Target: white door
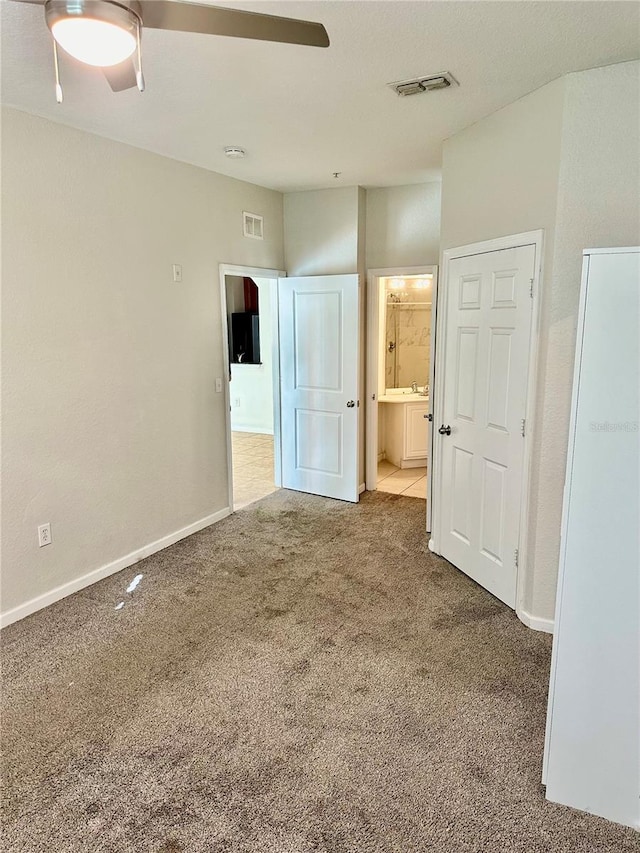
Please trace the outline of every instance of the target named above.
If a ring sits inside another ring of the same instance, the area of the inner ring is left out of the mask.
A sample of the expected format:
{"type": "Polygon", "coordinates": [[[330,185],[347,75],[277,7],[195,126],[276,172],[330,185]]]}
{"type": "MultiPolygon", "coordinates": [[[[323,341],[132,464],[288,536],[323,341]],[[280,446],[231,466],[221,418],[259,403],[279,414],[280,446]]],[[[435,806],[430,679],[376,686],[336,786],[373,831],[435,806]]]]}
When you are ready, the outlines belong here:
{"type": "Polygon", "coordinates": [[[543,778],[548,799],[640,829],[640,539],[637,532],[640,515],[640,436],[638,430],[640,405],[640,248],[592,249],[585,253],[577,340],[565,487],[543,778]]]}
{"type": "Polygon", "coordinates": [[[279,299],[282,436],[282,486],[287,488],[354,502],[358,502],[358,440],[359,282],[357,274],[331,276],[295,277],[279,279],[279,299]]]}
{"type": "Polygon", "coordinates": [[[443,410],[434,426],[441,446],[440,553],[510,607],[515,607],[524,435],[532,309],[531,284],[534,277],[535,246],[531,245],[452,259],[447,280],[443,410]]]}

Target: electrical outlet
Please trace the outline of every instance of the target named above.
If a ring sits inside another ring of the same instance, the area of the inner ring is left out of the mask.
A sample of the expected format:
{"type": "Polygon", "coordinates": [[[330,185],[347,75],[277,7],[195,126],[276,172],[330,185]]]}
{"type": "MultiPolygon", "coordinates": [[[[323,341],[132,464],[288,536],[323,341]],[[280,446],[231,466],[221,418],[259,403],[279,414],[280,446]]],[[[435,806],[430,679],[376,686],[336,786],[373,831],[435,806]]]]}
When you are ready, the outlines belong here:
{"type": "Polygon", "coordinates": [[[234,407],[239,408],[241,403],[240,398],[235,398],[233,403],[234,407]]]}
{"type": "Polygon", "coordinates": [[[221,393],[222,391],[222,378],[216,378],[215,381],[215,389],[216,393],[221,393]]]}
{"type": "Polygon", "coordinates": [[[172,264],[173,276],[173,281],[177,283],[182,282],[182,268],[181,264],[172,264]]]}
{"type": "Polygon", "coordinates": [[[38,527],[38,538],[39,546],[42,547],[46,545],[51,544],[52,540],[51,533],[51,526],[49,522],[38,527]]]}

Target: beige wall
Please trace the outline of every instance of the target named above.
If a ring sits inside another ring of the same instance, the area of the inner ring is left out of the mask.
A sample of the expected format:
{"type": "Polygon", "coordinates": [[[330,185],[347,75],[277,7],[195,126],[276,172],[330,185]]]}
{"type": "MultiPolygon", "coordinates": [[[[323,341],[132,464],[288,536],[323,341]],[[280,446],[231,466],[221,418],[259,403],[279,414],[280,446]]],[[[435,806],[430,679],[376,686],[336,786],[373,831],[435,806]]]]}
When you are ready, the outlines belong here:
{"type": "Polygon", "coordinates": [[[542,398],[538,466],[533,481],[533,513],[530,534],[535,571],[527,577],[526,599],[532,612],[553,616],[560,542],[559,532],[568,439],[569,417],[583,249],[594,247],[640,245],[640,62],[630,62],[568,75],[565,79],[565,99],[552,271],[545,320],[545,349],[540,390],[542,398]]]}
{"type": "Polygon", "coordinates": [[[571,388],[582,250],[590,246],[638,244],[638,105],[640,96],[638,62],[574,74],[553,82],[445,141],[443,162],[442,249],[530,230],[544,229],[545,241],[536,405],[537,417],[533,429],[533,475],[531,484],[529,538],[523,607],[528,614],[542,620],[553,620],[571,388]]]}
{"type": "Polygon", "coordinates": [[[368,189],[366,195],[366,269],[374,269],[426,265],[435,265],[439,264],[440,235],[441,183],[433,183],[368,189]]]}
{"type": "Polygon", "coordinates": [[[351,274],[356,273],[360,275],[361,287],[361,299],[359,325],[361,342],[359,372],[361,406],[359,413],[359,483],[365,483],[365,432],[364,401],[366,306],[364,285],[365,279],[366,199],[365,190],[360,187],[338,187],[333,189],[287,193],[284,197],[285,249],[285,263],[288,276],[351,274]]]}
{"type": "Polygon", "coordinates": [[[361,191],[358,187],[343,187],[333,189],[288,193],[284,197],[285,249],[285,268],[289,276],[348,274],[358,272],[359,248],[359,226],[361,191]]]}
{"type": "Polygon", "coordinates": [[[283,266],[282,195],[12,110],[3,110],[2,144],[3,426],[2,611],[7,611],[205,517],[228,505],[224,397],[215,393],[214,379],[223,374],[218,263],[222,262],[279,268],[283,266]],[[265,215],[265,242],[242,237],[242,209],[265,215]],[[36,527],[50,521],[53,544],[38,549],[36,527]],[[183,283],[172,283],[172,263],[183,264],[183,283]]]}

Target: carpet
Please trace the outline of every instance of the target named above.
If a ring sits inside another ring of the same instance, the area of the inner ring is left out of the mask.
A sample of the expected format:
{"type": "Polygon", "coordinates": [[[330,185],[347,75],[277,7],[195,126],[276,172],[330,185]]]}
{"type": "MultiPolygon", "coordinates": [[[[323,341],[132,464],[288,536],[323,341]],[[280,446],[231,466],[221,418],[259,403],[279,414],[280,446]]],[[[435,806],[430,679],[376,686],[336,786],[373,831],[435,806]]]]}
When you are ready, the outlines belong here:
{"type": "Polygon", "coordinates": [[[424,501],[383,493],[366,493],[358,506],[282,490],[211,527],[4,630],[2,743],[4,851],[107,851],[111,853],[450,853],[566,853],[640,850],[638,834],[601,819],[546,802],[540,781],[551,637],[526,629],[510,610],[425,547],[424,501]]]}

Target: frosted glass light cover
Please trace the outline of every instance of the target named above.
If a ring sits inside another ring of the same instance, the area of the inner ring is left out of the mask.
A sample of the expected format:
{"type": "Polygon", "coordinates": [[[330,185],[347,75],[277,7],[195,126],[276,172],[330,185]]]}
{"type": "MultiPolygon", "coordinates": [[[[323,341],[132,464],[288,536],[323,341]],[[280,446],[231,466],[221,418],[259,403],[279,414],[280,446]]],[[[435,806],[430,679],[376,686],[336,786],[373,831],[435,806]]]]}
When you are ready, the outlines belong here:
{"type": "Polygon", "coordinates": [[[59,46],[73,57],[84,63],[99,67],[106,67],[118,64],[131,56],[136,48],[136,39],[133,33],[111,23],[91,18],[77,17],[58,20],[52,25],[52,33],[59,46]]]}

